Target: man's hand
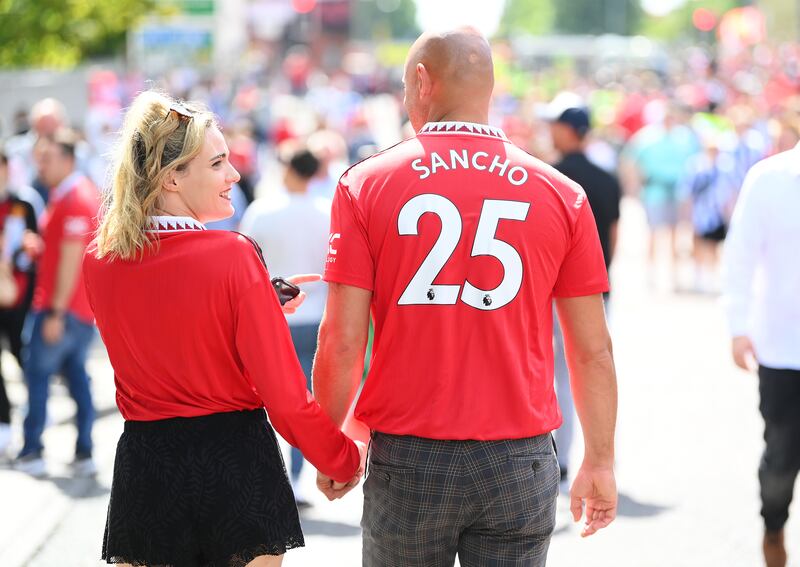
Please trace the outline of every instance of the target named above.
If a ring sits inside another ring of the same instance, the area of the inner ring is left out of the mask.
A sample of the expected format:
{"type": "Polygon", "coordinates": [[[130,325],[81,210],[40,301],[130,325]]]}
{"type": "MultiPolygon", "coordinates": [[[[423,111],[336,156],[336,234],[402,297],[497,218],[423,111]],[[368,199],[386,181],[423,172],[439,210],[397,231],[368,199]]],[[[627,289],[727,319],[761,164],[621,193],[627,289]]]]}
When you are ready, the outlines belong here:
{"type": "Polygon", "coordinates": [[[42,324],[42,336],[45,342],[50,345],[55,344],[61,341],[63,337],[65,325],[64,318],[62,315],[46,315],[42,324]]]}
{"type": "MultiPolygon", "coordinates": [[[[306,297],[305,293],[301,291],[299,295],[282,305],[282,310],[284,314],[294,314],[304,301],[306,297]]],[[[296,285],[318,281],[319,281],[323,278],[320,274],[300,274],[287,277],[286,280],[296,285]]]]}
{"type": "Polygon", "coordinates": [[[590,536],[599,530],[606,527],[615,519],[617,511],[617,492],[614,474],[612,467],[591,467],[584,463],[575,478],[570,491],[570,507],[575,523],[581,519],[584,503],[585,509],[586,524],[581,534],[582,537],[590,536]]]}
{"type": "Polygon", "coordinates": [[[37,259],[42,253],[44,249],[44,244],[43,240],[39,235],[27,229],[23,235],[22,245],[22,249],[31,259],[37,259]]]}
{"type": "Polygon", "coordinates": [[[360,463],[358,470],[352,479],[346,483],[337,482],[320,472],[317,473],[317,479],[316,483],[319,490],[331,501],[341,498],[356,486],[357,486],[364,474],[366,465],[367,451],[367,446],[363,443],[359,441],[355,441],[359,451],[360,463]]]}
{"type": "Polygon", "coordinates": [[[732,339],[732,353],[735,364],[742,369],[750,371],[753,371],[757,369],[757,365],[754,347],[749,337],[745,336],[737,336],[732,339]]]}

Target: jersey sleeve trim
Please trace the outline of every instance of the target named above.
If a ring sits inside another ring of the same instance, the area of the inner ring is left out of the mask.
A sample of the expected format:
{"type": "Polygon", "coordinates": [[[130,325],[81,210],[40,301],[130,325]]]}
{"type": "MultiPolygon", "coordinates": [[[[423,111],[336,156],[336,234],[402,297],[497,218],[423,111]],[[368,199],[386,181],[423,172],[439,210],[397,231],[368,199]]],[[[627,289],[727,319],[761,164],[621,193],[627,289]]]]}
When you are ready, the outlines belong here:
{"type": "Polygon", "coordinates": [[[357,274],[326,271],[324,275],[323,280],[329,283],[337,283],[357,287],[369,291],[374,291],[374,285],[370,278],[366,278],[357,274]]]}

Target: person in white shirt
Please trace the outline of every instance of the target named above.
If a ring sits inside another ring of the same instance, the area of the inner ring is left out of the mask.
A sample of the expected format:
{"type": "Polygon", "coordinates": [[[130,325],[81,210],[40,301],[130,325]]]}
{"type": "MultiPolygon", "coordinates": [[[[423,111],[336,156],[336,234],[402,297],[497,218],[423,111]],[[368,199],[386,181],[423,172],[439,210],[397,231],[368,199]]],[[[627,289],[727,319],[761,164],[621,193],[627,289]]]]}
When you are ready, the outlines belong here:
{"type": "Polygon", "coordinates": [[[797,260],[797,247],[800,242],[800,144],[793,149],[768,158],[754,165],[746,176],[733,216],[723,256],[724,299],[731,334],[734,362],[745,370],[758,368],[761,412],[765,422],[765,448],[759,468],[762,506],[761,513],[765,521],[764,554],[767,567],[784,567],[787,561],[783,529],[788,518],[793,489],[800,467],[800,294],[800,264],[797,260]]]}
{"type": "MultiPolygon", "coordinates": [[[[331,200],[309,195],[309,185],[319,168],[319,161],[307,148],[299,146],[284,146],[279,152],[279,156],[286,167],[283,180],[287,192],[255,200],[246,210],[240,225],[241,232],[254,238],[263,249],[265,257],[269,259],[268,268],[272,276],[284,276],[288,274],[322,273],[328,252],[331,200]]],[[[306,376],[308,387],[311,388],[311,371],[317,343],[318,330],[324,309],[327,293],[327,286],[321,281],[303,286],[307,296],[302,309],[287,317],[297,355],[306,376]]],[[[299,450],[291,448],[291,479],[298,506],[307,506],[308,502],[303,496],[298,483],[304,460],[299,450]]]]}

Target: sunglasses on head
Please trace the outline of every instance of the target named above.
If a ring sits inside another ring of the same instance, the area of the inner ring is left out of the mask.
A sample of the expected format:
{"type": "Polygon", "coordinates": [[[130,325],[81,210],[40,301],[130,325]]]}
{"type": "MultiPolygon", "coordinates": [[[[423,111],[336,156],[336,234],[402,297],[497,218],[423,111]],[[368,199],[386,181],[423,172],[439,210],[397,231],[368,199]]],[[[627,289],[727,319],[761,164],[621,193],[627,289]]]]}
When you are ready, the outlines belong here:
{"type": "Polygon", "coordinates": [[[177,102],[173,102],[170,106],[166,115],[165,116],[164,121],[169,117],[170,113],[174,112],[180,117],[190,119],[193,117],[193,112],[188,109],[183,105],[177,102]]]}

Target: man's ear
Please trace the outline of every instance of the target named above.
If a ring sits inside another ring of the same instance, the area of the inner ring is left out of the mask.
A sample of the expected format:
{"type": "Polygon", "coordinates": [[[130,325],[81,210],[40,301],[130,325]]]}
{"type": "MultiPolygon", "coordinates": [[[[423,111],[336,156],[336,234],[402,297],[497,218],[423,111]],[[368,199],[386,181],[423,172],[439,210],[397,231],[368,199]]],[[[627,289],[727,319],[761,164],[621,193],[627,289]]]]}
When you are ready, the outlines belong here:
{"type": "Polygon", "coordinates": [[[171,169],[167,174],[164,179],[162,183],[162,189],[166,191],[176,192],[179,189],[178,180],[175,169],[171,169]]]}
{"type": "Polygon", "coordinates": [[[423,63],[417,63],[416,68],[417,80],[418,78],[417,86],[419,93],[419,98],[422,100],[429,97],[432,91],[432,82],[430,74],[423,63]]]}

